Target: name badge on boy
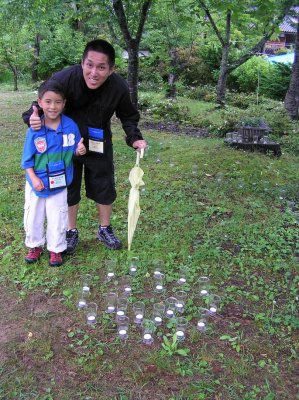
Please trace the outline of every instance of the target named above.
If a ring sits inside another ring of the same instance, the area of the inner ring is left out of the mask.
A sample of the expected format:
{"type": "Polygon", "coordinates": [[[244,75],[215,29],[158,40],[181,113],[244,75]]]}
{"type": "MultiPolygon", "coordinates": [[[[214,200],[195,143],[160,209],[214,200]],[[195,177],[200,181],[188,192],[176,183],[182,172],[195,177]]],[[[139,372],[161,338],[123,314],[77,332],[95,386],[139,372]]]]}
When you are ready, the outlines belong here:
{"type": "Polygon", "coordinates": [[[104,132],[102,129],[98,128],[88,127],[89,139],[89,151],[90,151],[103,154],[104,152],[104,132]]]}
{"type": "Polygon", "coordinates": [[[60,161],[47,163],[47,168],[49,186],[49,189],[52,190],[66,187],[66,175],[65,164],[63,160],[60,161]]]}

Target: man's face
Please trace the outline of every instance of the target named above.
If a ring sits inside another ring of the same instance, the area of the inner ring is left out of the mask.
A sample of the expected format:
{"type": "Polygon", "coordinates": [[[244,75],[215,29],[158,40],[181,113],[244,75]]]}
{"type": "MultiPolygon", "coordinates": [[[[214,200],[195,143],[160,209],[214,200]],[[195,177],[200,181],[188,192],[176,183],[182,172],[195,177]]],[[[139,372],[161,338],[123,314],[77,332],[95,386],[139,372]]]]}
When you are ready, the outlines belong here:
{"type": "Polygon", "coordinates": [[[91,89],[96,89],[100,87],[113,72],[113,67],[110,67],[108,60],[108,56],[102,53],[94,51],[89,51],[86,58],[81,64],[82,66],[84,79],[88,88],[91,89]]]}

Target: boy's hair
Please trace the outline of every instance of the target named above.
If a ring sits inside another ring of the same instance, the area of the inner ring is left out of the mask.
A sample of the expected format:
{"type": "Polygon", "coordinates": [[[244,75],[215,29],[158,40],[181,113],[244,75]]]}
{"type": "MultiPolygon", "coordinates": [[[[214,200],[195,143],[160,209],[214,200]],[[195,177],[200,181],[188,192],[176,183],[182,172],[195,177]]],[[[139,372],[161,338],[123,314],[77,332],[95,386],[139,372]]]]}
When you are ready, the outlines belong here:
{"type": "Polygon", "coordinates": [[[86,58],[89,51],[93,51],[105,54],[108,58],[108,61],[111,68],[115,65],[115,51],[112,45],[106,41],[101,39],[96,39],[87,43],[83,53],[82,59],[84,63],[86,58]]]}
{"type": "Polygon", "coordinates": [[[38,95],[39,99],[43,99],[42,98],[46,92],[50,91],[55,93],[61,95],[62,98],[65,99],[65,95],[64,91],[62,87],[58,82],[51,80],[43,82],[38,90],[38,95]]]}

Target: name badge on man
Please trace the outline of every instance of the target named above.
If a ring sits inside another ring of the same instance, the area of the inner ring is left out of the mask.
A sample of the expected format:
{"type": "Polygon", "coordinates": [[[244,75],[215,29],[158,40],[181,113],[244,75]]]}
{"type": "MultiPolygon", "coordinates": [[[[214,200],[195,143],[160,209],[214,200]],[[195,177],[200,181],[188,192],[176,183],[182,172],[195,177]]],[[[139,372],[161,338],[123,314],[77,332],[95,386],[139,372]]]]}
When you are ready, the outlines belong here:
{"type": "Polygon", "coordinates": [[[47,164],[47,169],[48,177],[49,189],[52,190],[66,187],[66,175],[65,164],[63,160],[55,162],[51,162],[47,164]]]}
{"type": "Polygon", "coordinates": [[[104,152],[104,132],[103,130],[98,128],[88,127],[89,139],[89,151],[90,151],[103,154],[104,152]]]}

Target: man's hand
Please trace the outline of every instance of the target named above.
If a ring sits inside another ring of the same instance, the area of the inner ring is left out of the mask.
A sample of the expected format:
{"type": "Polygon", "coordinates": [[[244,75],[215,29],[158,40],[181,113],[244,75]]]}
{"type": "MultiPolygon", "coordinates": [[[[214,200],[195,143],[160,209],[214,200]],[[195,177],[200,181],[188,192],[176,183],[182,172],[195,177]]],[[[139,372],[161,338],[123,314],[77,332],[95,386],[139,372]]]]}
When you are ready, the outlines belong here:
{"type": "Polygon", "coordinates": [[[83,143],[83,138],[81,138],[77,146],[76,153],[77,156],[86,154],[86,149],[84,144],[83,143]]]}
{"type": "Polygon", "coordinates": [[[134,148],[138,151],[140,151],[142,149],[146,149],[147,145],[147,142],[144,140],[138,140],[133,143],[133,148],[134,148]]]}
{"type": "Polygon", "coordinates": [[[33,112],[29,119],[29,122],[30,126],[33,130],[37,130],[41,129],[41,120],[39,116],[37,107],[33,105],[32,108],[33,108],[33,112]]]}

